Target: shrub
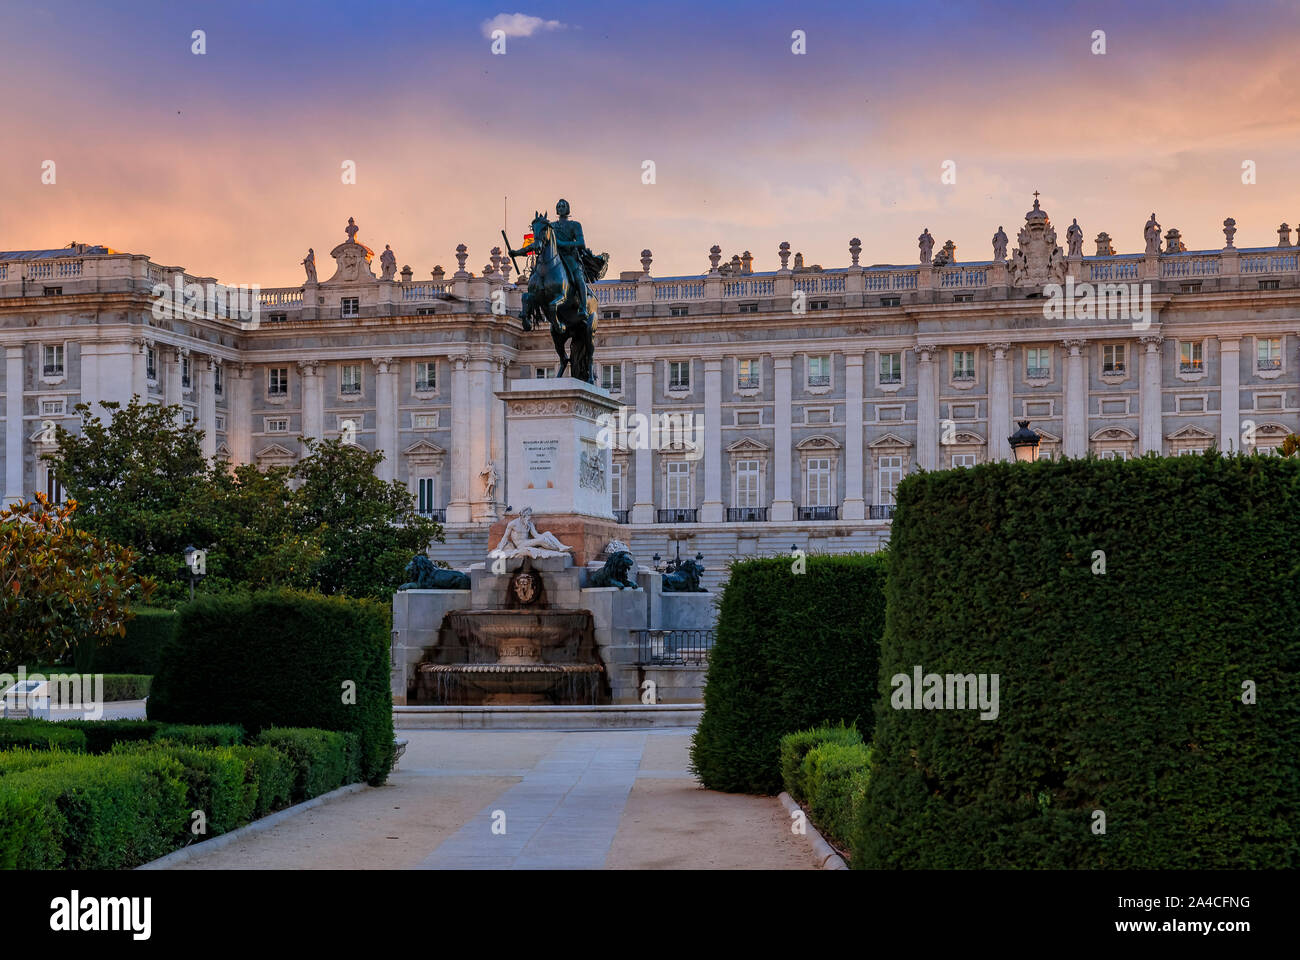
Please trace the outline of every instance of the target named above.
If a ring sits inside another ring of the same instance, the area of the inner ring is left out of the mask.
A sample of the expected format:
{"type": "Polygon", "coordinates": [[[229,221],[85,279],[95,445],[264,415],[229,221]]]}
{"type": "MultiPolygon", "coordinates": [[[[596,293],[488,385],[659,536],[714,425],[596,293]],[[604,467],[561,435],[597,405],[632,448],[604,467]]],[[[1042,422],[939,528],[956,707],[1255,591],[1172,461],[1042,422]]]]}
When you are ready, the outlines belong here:
{"type": "Polygon", "coordinates": [[[142,607],[133,610],[135,617],[127,622],[125,636],[110,639],[109,644],[100,647],[96,654],[95,668],[102,672],[152,675],[156,673],[161,649],[175,632],[178,616],[176,611],[142,607]]]}
{"type": "Polygon", "coordinates": [[[69,724],[31,718],[0,720],[0,751],[15,747],[27,747],[44,750],[59,749],[69,752],[82,753],[87,751],[87,738],[84,732],[69,724]]]}
{"type": "Polygon", "coordinates": [[[720,603],[716,642],[711,654],[704,692],[704,713],[692,741],[691,764],[706,787],[733,792],[775,793],[780,789],[779,740],[784,733],[824,723],[869,721],[875,696],[878,644],[884,617],[883,585],[886,559],[881,553],[807,557],[806,573],[794,574],[788,557],[734,561],[720,603]]]}
{"type": "Polygon", "coordinates": [[[148,707],[149,718],[184,723],[239,723],[252,734],[272,726],[305,727],[354,732],[359,736],[362,776],[374,785],[385,781],[393,760],[392,702],[389,681],[389,609],[376,602],[273,590],[251,595],[201,598],[181,609],[178,630],[163,650],[148,707]],[[348,683],[355,684],[355,703],[344,702],[348,683]]]}
{"type": "Polygon", "coordinates": [[[343,734],[317,729],[291,728],[269,728],[258,735],[257,742],[280,750],[289,760],[293,779],[292,800],[300,802],[336,789],[343,784],[347,766],[347,739],[343,734]]]}
{"type": "Polygon", "coordinates": [[[20,747],[0,751],[0,776],[63,762],[70,757],[80,756],[80,754],[68,753],[61,750],[33,749],[20,747]]]}
{"type": "Polygon", "coordinates": [[[129,743],[136,740],[152,740],[162,725],[151,720],[60,720],[58,725],[73,730],[79,730],[86,735],[86,753],[108,753],[115,743],[129,743]]]}
{"type": "Polygon", "coordinates": [[[780,769],[783,786],[794,800],[805,803],[807,797],[807,787],[802,774],[803,761],[808,752],[825,743],[862,744],[863,738],[855,726],[846,726],[842,723],[834,726],[828,725],[795,732],[783,736],[779,742],[780,769]]]}
{"type": "Polygon", "coordinates": [[[175,759],[152,752],[134,754],[68,757],[62,762],[15,772],[0,779],[0,854],[3,868],[129,869],[172,850],[188,820],[181,766],[175,759]]]}
{"type": "Polygon", "coordinates": [[[246,757],[251,765],[251,775],[257,785],[253,817],[260,818],[292,803],[294,779],[297,769],[286,753],[268,745],[230,747],[238,755],[246,757]]]}
{"type": "Polygon", "coordinates": [[[828,838],[842,849],[850,847],[857,829],[855,802],[860,804],[865,793],[870,771],[870,752],[866,744],[838,741],[827,741],[811,749],[805,756],[801,766],[801,775],[807,794],[806,800],[811,818],[828,838]]]}
{"type": "Polygon", "coordinates": [[[999,464],[907,477],[900,486],[891,536],[892,561],[872,773],[861,818],[863,853],[854,866],[934,868],[1294,868],[1300,865],[1300,763],[1294,746],[1300,739],[1300,542],[1295,538],[1300,461],[1267,457],[1224,457],[1208,456],[999,464]],[[980,720],[979,711],[890,709],[894,674],[910,675],[919,664],[927,674],[998,674],[1000,704],[996,720],[980,720]],[[1258,685],[1258,703],[1242,703],[1244,682],[1258,685]],[[1092,833],[1097,809],[1105,813],[1105,834],[1092,833]]]}
{"type": "Polygon", "coordinates": [[[168,741],[191,746],[235,746],[244,743],[245,732],[241,726],[233,724],[212,724],[206,725],[184,724],[159,724],[154,740],[168,741]]]}
{"type": "Polygon", "coordinates": [[[128,743],[114,747],[114,755],[159,755],[172,758],[181,765],[180,777],[186,788],[187,819],[186,832],[188,838],[200,840],[227,832],[250,821],[255,811],[257,787],[250,758],[235,753],[230,747],[198,747],[172,742],[152,744],[128,743]],[[205,833],[194,834],[194,811],[203,811],[205,833]]]}

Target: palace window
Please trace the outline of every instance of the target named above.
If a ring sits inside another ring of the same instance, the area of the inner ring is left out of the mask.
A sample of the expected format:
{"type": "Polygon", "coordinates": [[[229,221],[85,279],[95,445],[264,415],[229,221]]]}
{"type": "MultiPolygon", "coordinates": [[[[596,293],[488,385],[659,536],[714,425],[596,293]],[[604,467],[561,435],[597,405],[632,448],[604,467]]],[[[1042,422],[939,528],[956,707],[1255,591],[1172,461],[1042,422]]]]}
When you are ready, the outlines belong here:
{"type": "Polygon", "coordinates": [[[534,370],[534,377],[537,379],[554,379],[554,372],[553,368],[542,366],[537,366],[534,370]]]}
{"type": "Polygon", "coordinates": [[[612,462],[610,476],[611,504],[611,510],[616,512],[622,510],[623,496],[623,464],[619,462],[612,462]]]}
{"type": "Polygon", "coordinates": [[[742,359],[737,362],[737,390],[753,390],[760,388],[760,361],[753,359],[742,359]]]}
{"type": "Polygon", "coordinates": [[[615,320],[621,318],[621,310],[612,309],[602,311],[601,315],[601,319],[606,320],[615,320]]]}
{"type": "Polygon", "coordinates": [[[902,455],[891,455],[879,457],[878,466],[878,487],[879,503],[885,505],[893,505],[895,501],[895,492],[902,478],[902,455]]]}
{"type": "Polygon", "coordinates": [[[56,400],[42,400],[41,405],[41,414],[44,416],[63,415],[65,412],[66,399],[58,399],[56,400]]]}
{"type": "Polygon", "coordinates": [[[809,356],[807,366],[807,387],[825,387],[830,386],[831,380],[830,356],[809,356]]]}
{"type": "Polygon", "coordinates": [[[288,367],[278,367],[276,368],[270,368],[268,372],[268,395],[273,396],[287,396],[288,392],[288,367]]]}
{"type": "Polygon", "coordinates": [[[416,362],[415,367],[415,391],[420,392],[434,392],[437,386],[436,369],[436,362],[428,361],[426,362],[416,362]]]}
{"type": "Polygon", "coordinates": [[[902,354],[897,352],[879,354],[879,383],[884,384],[897,384],[902,382],[902,354]]]}
{"type": "Polygon", "coordinates": [[[223,368],[220,364],[213,365],[213,390],[215,395],[219,396],[223,394],[224,386],[224,377],[223,368]]]}
{"type": "Polygon", "coordinates": [[[666,507],[671,510],[692,508],[691,480],[690,463],[683,461],[671,461],[666,464],[666,507]]]}
{"type": "Polygon", "coordinates": [[[60,377],[64,375],[64,345],[45,345],[43,351],[43,377],[60,377]]]}
{"type": "Polygon", "coordinates": [[[157,381],[157,357],[155,348],[149,347],[146,351],[146,376],[149,381],[157,381]]]}
{"type": "Polygon", "coordinates": [[[224,432],[226,428],[226,418],[221,415],[215,415],[214,420],[214,430],[218,432],[224,432]]]}
{"type": "Polygon", "coordinates": [[[287,433],[289,428],[289,418],[265,418],[265,433],[287,433]]]}
{"type": "Polygon", "coordinates": [[[975,380],[975,350],[953,350],[952,355],[952,379],[957,380],[975,380]]]}
{"type": "Polygon", "coordinates": [[[1050,377],[1051,369],[1050,348],[1042,347],[1026,349],[1026,376],[1030,379],[1046,379],[1050,377]]]}
{"type": "Polygon", "coordinates": [[[804,507],[826,507],[833,506],[832,493],[832,459],[819,457],[807,459],[804,507]]]}
{"type": "Polygon", "coordinates": [[[743,314],[756,314],[758,311],[758,303],[741,303],[739,306],[739,312],[743,314]]]}
{"type": "Polygon", "coordinates": [[[1104,344],[1102,348],[1102,376],[1120,376],[1126,374],[1126,344],[1104,344]]]}
{"type": "Polygon", "coordinates": [[[412,416],[412,428],[418,430],[438,429],[438,413],[414,413],[412,416]]]}
{"type": "Polygon", "coordinates": [[[830,308],[830,302],[827,300],[813,300],[808,303],[809,309],[814,311],[821,310],[826,310],[830,308]]]}
{"type": "Polygon", "coordinates": [[[622,392],[622,364],[601,364],[601,387],[612,394],[622,392]]]}
{"type": "Polygon", "coordinates": [[[976,455],[972,453],[965,453],[963,454],[953,454],[951,460],[951,466],[954,468],[970,468],[976,466],[976,455]]]}
{"type": "Polygon", "coordinates": [[[741,460],[736,462],[735,473],[735,493],[734,506],[741,508],[751,508],[761,506],[760,499],[760,460],[741,460]]]}
{"type": "Polygon", "coordinates": [[[668,365],[669,371],[669,390],[690,390],[690,361],[669,361],[668,365]]]}
{"type": "Polygon", "coordinates": [[[1182,341],[1180,345],[1180,373],[1202,373],[1204,368],[1203,359],[1203,343],[1199,341],[1192,342],[1182,341]]]}
{"type": "Polygon", "coordinates": [[[437,510],[436,481],[435,477],[426,476],[417,478],[417,513],[423,516],[430,516],[437,510]]]}
{"type": "Polygon", "coordinates": [[[1129,455],[1127,451],[1120,449],[1108,449],[1098,452],[1098,458],[1104,460],[1125,460],[1129,459],[1129,455]]]}
{"type": "Polygon", "coordinates": [[[359,308],[359,298],[352,297],[350,298],[341,298],[341,318],[354,318],[359,317],[360,313],[359,308]]]}
{"type": "Polygon", "coordinates": [[[686,306],[674,306],[670,308],[670,317],[684,317],[688,315],[689,308],[686,306]]]}
{"type": "Polygon", "coordinates": [[[901,304],[901,297],[883,297],[879,299],[881,307],[899,307],[901,304]]]}
{"type": "Polygon", "coordinates": [[[190,408],[183,408],[182,415],[182,420],[185,425],[193,425],[196,421],[195,411],[190,408]]]}
{"type": "Polygon", "coordinates": [[[1257,342],[1257,371],[1276,371],[1281,369],[1282,362],[1281,357],[1281,338],[1259,338],[1257,342]]]}
{"type": "Polygon", "coordinates": [[[359,395],[362,389],[361,380],[361,370],[360,365],[351,364],[340,367],[340,392],[344,395],[359,395]]]}
{"type": "Polygon", "coordinates": [[[1277,279],[1265,279],[1258,281],[1258,289],[1263,290],[1275,290],[1279,289],[1280,281],[1277,279]]]}
{"type": "Polygon", "coordinates": [[[182,387],[187,389],[191,387],[192,380],[191,377],[191,358],[184,355],[181,359],[181,383],[182,387]]]}
{"type": "Polygon", "coordinates": [[[56,471],[52,465],[47,465],[45,469],[46,475],[46,486],[45,490],[47,498],[51,504],[62,504],[64,501],[64,493],[63,488],[58,479],[56,471]]]}

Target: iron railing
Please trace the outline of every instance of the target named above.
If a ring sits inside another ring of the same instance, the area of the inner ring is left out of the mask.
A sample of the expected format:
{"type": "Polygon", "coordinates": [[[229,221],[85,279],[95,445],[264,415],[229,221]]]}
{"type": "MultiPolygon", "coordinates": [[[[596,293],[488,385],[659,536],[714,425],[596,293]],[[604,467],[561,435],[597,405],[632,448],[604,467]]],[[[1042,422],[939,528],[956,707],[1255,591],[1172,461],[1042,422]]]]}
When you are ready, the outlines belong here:
{"type": "Polygon", "coordinates": [[[698,523],[698,511],[694,508],[689,509],[661,509],[656,511],[657,523],[698,523]]]}
{"type": "Polygon", "coordinates": [[[760,385],[760,379],[759,375],[737,376],[737,389],[743,390],[752,389],[758,389],[760,385]]]}
{"type": "Polygon", "coordinates": [[[830,385],[832,378],[828,375],[812,375],[807,378],[807,387],[825,387],[830,385]]]}
{"type": "Polygon", "coordinates": [[[732,507],[727,509],[727,522],[765,522],[768,518],[768,507],[732,507]]]}
{"type": "Polygon", "coordinates": [[[638,653],[636,664],[641,666],[652,665],[704,665],[715,642],[715,630],[635,630],[638,653]]]}
{"type": "Polygon", "coordinates": [[[895,505],[891,504],[870,504],[868,518],[874,520],[891,520],[894,514],[895,509],[895,505]]]}
{"type": "Polygon", "coordinates": [[[839,519],[839,505],[831,506],[799,506],[798,511],[798,521],[823,521],[839,519]]]}

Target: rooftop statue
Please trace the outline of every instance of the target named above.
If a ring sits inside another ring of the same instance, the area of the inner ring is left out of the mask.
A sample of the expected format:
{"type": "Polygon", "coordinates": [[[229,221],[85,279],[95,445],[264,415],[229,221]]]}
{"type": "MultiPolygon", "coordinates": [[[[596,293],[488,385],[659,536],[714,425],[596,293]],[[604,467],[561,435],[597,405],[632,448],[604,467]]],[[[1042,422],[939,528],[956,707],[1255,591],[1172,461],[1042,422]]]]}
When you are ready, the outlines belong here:
{"type": "Polygon", "coordinates": [[[392,280],[396,272],[397,266],[395,254],[391,251],[391,247],[386,244],[385,249],[380,258],[382,273],[382,279],[387,280],[392,280]]]}
{"type": "Polygon", "coordinates": [[[1161,228],[1153,211],[1150,218],[1144,228],[1144,236],[1146,244],[1145,253],[1149,255],[1160,253],[1161,228]]]}
{"type": "Polygon", "coordinates": [[[537,212],[531,226],[533,241],[520,250],[507,247],[510,258],[534,254],[538,260],[530,275],[527,291],[524,295],[521,317],[525,330],[531,330],[535,321],[548,323],[561,363],[558,376],[563,376],[567,367],[576,379],[595,384],[594,333],[598,303],[586,285],[603,277],[608,266],[608,254],[596,255],[586,246],[581,224],[569,217],[570,205],[562,198],[556,205],[558,220],[552,221],[543,213],[537,212]],[[571,345],[569,351],[564,350],[566,341],[571,345]]]}
{"type": "Polygon", "coordinates": [[[992,239],[994,252],[994,260],[999,261],[1005,261],[1007,257],[1007,249],[1009,240],[1001,224],[992,239]]]}
{"type": "Polygon", "coordinates": [[[1073,257],[1081,257],[1084,234],[1075,217],[1071,226],[1067,229],[1066,236],[1068,248],[1068,256],[1073,257]]]}
{"type": "Polygon", "coordinates": [[[317,283],[317,274],[313,249],[309,248],[308,254],[302,262],[306,271],[306,282],[311,283],[317,283]]]}

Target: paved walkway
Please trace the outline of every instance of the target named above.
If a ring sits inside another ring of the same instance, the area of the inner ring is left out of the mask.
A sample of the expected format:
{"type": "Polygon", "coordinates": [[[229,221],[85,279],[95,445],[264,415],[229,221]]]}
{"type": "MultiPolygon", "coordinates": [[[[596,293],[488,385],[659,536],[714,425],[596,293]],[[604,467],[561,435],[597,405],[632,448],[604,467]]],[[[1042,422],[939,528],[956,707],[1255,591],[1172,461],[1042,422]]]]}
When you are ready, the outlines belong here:
{"type": "Polygon", "coordinates": [[[626,731],[398,731],[410,742],[398,770],[384,787],[353,794],[291,818],[276,827],[178,865],[179,869],[293,868],[298,869],[637,869],[720,868],[815,869],[815,860],[806,839],[792,834],[786,814],[775,798],[724,794],[703,790],[687,770],[690,728],[626,731]]]}

